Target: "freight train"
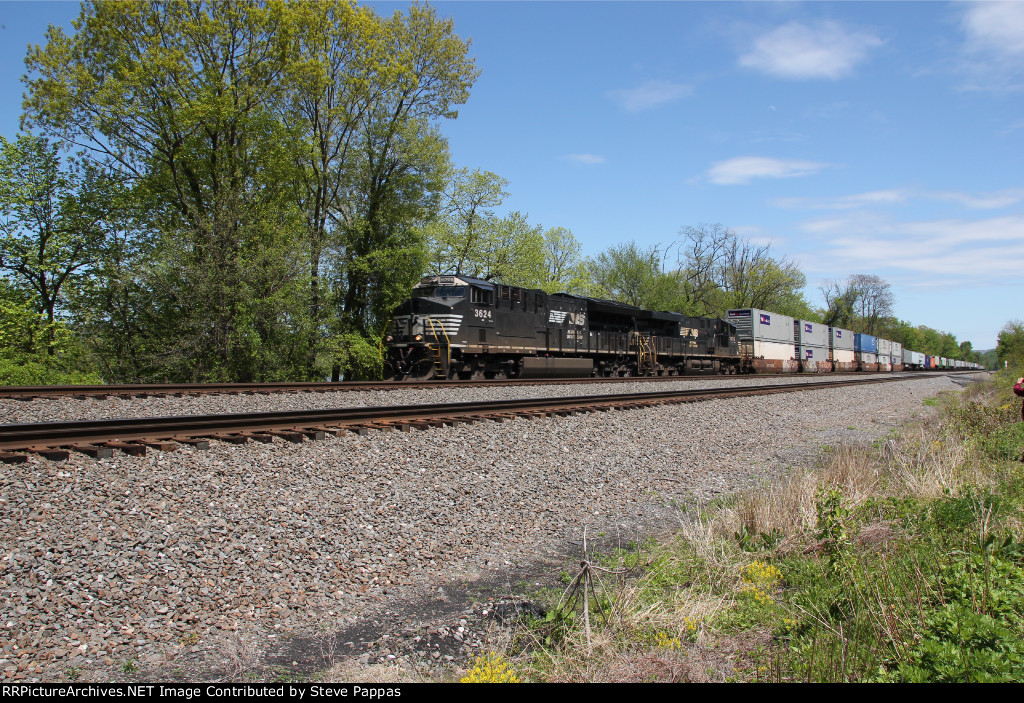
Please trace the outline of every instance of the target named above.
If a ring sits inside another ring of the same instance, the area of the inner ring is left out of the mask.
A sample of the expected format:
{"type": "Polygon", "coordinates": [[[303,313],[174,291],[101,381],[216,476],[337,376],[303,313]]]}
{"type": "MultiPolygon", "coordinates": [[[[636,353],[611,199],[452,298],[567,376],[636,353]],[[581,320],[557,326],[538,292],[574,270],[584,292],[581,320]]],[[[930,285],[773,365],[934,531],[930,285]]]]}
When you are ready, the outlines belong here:
{"type": "Polygon", "coordinates": [[[729,311],[727,320],[692,317],[672,312],[651,311],[617,302],[505,285],[467,276],[427,276],[415,286],[410,297],[395,310],[383,343],[385,378],[401,380],[617,376],[655,376],[706,373],[732,374],[765,371],[796,372],[862,370],[898,370],[905,366],[900,351],[897,365],[889,341],[884,364],[876,348],[873,361],[846,347],[862,341],[850,332],[755,309],[729,311]],[[826,343],[825,329],[832,346],[826,343]]]}

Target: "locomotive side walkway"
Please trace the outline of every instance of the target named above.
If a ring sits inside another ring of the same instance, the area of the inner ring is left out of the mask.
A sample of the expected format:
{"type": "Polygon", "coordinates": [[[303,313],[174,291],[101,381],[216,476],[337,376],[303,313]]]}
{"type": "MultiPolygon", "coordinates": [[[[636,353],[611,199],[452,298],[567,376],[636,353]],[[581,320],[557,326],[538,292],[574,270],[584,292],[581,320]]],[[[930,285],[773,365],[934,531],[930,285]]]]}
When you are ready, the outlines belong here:
{"type": "Polygon", "coordinates": [[[381,640],[368,649],[354,643],[326,653],[421,668],[451,666],[488,644],[482,632],[458,633],[459,619],[444,621],[403,609],[402,604],[460,580],[505,579],[509,571],[581,536],[583,528],[624,539],[678,525],[680,506],[758,484],[825,444],[874,439],[905,418],[932,412],[921,400],[960,386],[944,375],[888,383],[530,420],[453,425],[417,432],[345,433],[316,442],[252,442],[236,447],[214,442],[208,451],[151,452],[138,458],[118,452],[100,461],[76,453],[61,463],[31,455],[23,464],[0,464],[0,667],[5,680],[111,680],[130,675],[176,679],[238,677],[293,641],[401,612],[405,650],[381,640]]]}

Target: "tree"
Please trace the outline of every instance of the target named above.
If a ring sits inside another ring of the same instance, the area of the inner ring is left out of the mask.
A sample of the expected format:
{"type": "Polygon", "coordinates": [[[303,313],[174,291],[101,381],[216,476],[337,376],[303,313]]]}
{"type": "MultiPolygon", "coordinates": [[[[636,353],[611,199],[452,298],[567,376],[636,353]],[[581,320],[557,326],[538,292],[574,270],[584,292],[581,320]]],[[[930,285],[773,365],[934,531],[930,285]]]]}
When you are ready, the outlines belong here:
{"type": "Polygon", "coordinates": [[[362,153],[359,147],[360,120],[369,108],[379,84],[378,72],[387,69],[390,62],[383,56],[384,42],[378,40],[382,29],[371,11],[345,1],[291,3],[297,19],[298,60],[293,70],[295,88],[284,105],[283,119],[300,140],[294,155],[299,176],[295,185],[297,199],[305,221],[309,286],[309,318],[313,333],[306,350],[306,376],[312,378],[317,374],[317,358],[332,303],[324,279],[329,276],[327,252],[338,243],[339,225],[344,216],[340,209],[347,193],[354,185],[352,164],[360,162],[362,153]]]}
{"type": "Polygon", "coordinates": [[[831,325],[845,327],[857,332],[879,336],[881,320],[892,317],[894,300],[890,284],[876,275],[856,274],[848,277],[845,282],[835,281],[826,282],[820,289],[826,303],[825,322],[831,325]]]}
{"type": "Polygon", "coordinates": [[[1006,323],[998,334],[997,339],[996,356],[1000,367],[1006,365],[1019,369],[1024,368],[1024,321],[1018,320],[1011,320],[1006,323]]]}
{"type": "Polygon", "coordinates": [[[817,319],[801,292],[807,280],[794,262],[772,258],[770,244],[756,244],[737,235],[734,231],[719,224],[701,226],[689,226],[681,230],[682,240],[668,245],[661,256],[663,273],[675,281],[669,298],[673,309],[695,316],[723,316],[728,308],[757,307],[792,314],[805,319],[817,319]],[[675,267],[665,271],[674,251],[675,267]]]}
{"type": "Polygon", "coordinates": [[[492,248],[498,219],[494,211],[509,194],[504,190],[508,185],[508,181],[494,173],[477,169],[472,171],[464,168],[453,172],[444,193],[442,216],[430,227],[432,272],[483,277],[485,251],[492,248]]]}
{"type": "Polygon", "coordinates": [[[335,249],[334,270],[335,293],[338,302],[338,332],[353,332],[377,339],[383,332],[391,311],[421,274],[425,259],[424,224],[434,219],[448,163],[447,144],[434,125],[435,120],[456,118],[456,106],[465,102],[478,72],[468,54],[468,43],[456,37],[451,20],[439,20],[432,8],[413,5],[405,16],[398,11],[381,23],[381,56],[387,57],[371,100],[360,117],[357,142],[360,161],[353,168],[354,178],[339,208],[340,238],[335,249]]]}
{"type": "Polygon", "coordinates": [[[85,3],[72,36],[51,26],[46,45],[29,51],[25,122],[89,151],[130,185],[148,229],[158,235],[146,286],[153,290],[154,324],[178,344],[163,351],[171,377],[238,379],[318,374],[317,357],[330,335],[377,335],[391,307],[423,268],[423,224],[431,219],[447,160],[447,146],[432,122],[455,116],[477,74],[465,43],[430,8],[415,6],[386,20],[344,1],[329,2],[224,2],[85,3]]]}
{"type": "Polygon", "coordinates": [[[657,310],[670,309],[676,281],[660,272],[661,258],[657,247],[642,249],[633,241],[628,243],[611,247],[597,256],[589,265],[591,276],[599,297],[605,297],[638,307],[657,310]]]}
{"type": "Polygon", "coordinates": [[[711,225],[702,224],[697,226],[687,226],[682,229],[683,240],[678,244],[674,243],[665,248],[665,259],[674,248],[676,252],[676,267],[671,273],[679,282],[680,310],[694,316],[723,315],[725,307],[720,280],[724,277],[723,270],[724,259],[737,238],[735,232],[719,224],[711,225]]]}
{"type": "Polygon", "coordinates": [[[854,287],[858,290],[859,294],[857,301],[858,315],[866,326],[867,333],[874,335],[879,318],[891,315],[894,298],[889,284],[878,276],[860,274],[851,277],[854,287]]]}
{"type": "Polygon", "coordinates": [[[543,242],[545,277],[542,287],[547,293],[565,292],[589,296],[593,287],[589,278],[585,260],[582,254],[582,247],[571,230],[561,227],[555,227],[544,231],[543,242]]]}
{"type": "Polygon", "coordinates": [[[32,292],[28,302],[36,312],[45,316],[47,354],[56,352],[55,333],[58,310],[66,301],[66,293],[97,261],[104,237],[104,214],[102,205],[107,189],[103,176],[94,169],[73,164],[63,165],[56,146],[44,138],[20,134],[13,143],[0,136],[0,270],[6,271],[15,286],[32,292]]]}
{"type": "Polygon", "coordinates": [[[763,309],[777,310],[793,302],[794,294],[799,292],[806,283],[806,278],[795,263],[784,260],[776,261],[769,255],[770,247],[766,245],[757,245],[734,238],[723,257],[718,276],[720,286],[725,294],[726,305],[730,308],[753,307],[763,309]]]}
{"type": "Polygon", "coordinates": [[[302,317],[291,300],[286,306],[287,318],[281,317],[282,298],[295,292],[298,213],[287,186],[295,177],[288,133],[275,115],[288,86],[294,50],[293,30],[284,3],[85,3],[72,37],[51,26],[46,47],[32,49],[25,63],[37,76],[27,80],[26,121],[89,150],[134,187],[137,198],[147,203],[148,226],[161,234],[152,284],[164,311],[161,322],[169,344],[162,360],[174,377],[248,380],[278,373],[283,359],[270,352],[273,340],[302,317]]]}
{"type": "Polygon", "coordinates": [[[854,325],[854,307],[859,296],[859,291],[855,288],[850,279],[845,282],[835,281],[828,281],[819,288],[826,303],[826,308],[823,318],[823,322],[831,326],[852,329],[854,325]]]}

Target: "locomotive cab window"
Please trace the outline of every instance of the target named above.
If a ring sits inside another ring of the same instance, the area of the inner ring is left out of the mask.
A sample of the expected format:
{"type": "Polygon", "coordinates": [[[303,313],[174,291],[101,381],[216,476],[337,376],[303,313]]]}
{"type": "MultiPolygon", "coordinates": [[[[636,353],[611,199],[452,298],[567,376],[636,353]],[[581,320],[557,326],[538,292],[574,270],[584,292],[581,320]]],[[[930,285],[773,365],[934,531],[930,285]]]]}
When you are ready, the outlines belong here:
{"type": "Polygon", "coordinates": [[[413,291],[413,297],[437,297],[441,298],[458,297],[464,297],[465,293],[465,287],[459,286],[439,286],[435,287],[426,287],[418,288],[413,291]]]}

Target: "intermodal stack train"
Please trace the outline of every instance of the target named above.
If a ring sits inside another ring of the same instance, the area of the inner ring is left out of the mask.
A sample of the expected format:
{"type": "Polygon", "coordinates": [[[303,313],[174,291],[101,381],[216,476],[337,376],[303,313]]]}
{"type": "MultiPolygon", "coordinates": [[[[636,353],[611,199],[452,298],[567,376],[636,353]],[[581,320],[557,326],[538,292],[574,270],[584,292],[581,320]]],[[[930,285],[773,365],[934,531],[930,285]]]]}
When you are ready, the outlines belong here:
{"type": "Polygon", "coordinates": [[[977,364],[928,356],[902,348],[898,343],[758,309],[728,310],[726,320],[687,316],[679,313],[646,310],[623,303],[499,284],[473,277],[440,275],[422,278],[408,299],[395,310],[384,340],[385,378],[401,380],[618,376],[656,376],[707,373],[898,371],[905,369],[981,368],[977,364]]]}

